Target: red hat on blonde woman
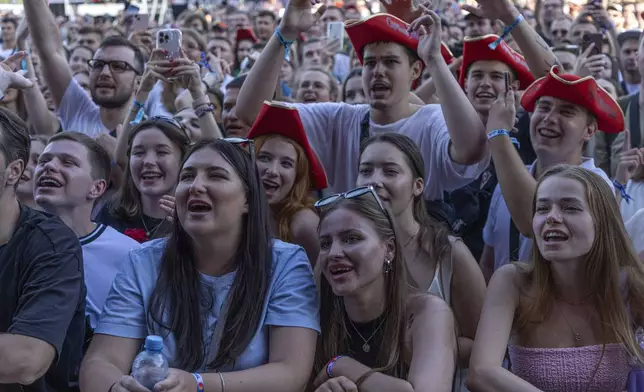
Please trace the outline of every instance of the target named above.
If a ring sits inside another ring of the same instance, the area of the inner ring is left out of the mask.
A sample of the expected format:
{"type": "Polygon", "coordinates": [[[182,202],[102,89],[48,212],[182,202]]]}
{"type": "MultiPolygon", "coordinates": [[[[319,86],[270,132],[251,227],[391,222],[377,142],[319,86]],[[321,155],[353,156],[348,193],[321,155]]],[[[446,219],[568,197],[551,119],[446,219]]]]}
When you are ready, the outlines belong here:
{"type": "Polygon", "coordinates": [[[545,96],[560,99],[585,108],[596,118],[598,129],[606,133],[619,133],[623,131],[625,126],[624,115],[615,99],[596,83],[592,76],[582,77],[570,74],[565,74],[555,65],[546,76],[539,79],[529,86],[521,98],[521,105],[527,112],[533,112],[539,98],[545,96]]]}
{"type": "Polygon", "coordinates": [[[323,190],[328,186],[326,173],[318,157],[313,150],[309,142],[297,109],[285,105],[278,102],[273,102],[265,101],[259,114],[248,134],[247,138],[252,139],[266,135],[278,135],[292,140],[302,148],[309,163],[312,190],[323,190]]]}

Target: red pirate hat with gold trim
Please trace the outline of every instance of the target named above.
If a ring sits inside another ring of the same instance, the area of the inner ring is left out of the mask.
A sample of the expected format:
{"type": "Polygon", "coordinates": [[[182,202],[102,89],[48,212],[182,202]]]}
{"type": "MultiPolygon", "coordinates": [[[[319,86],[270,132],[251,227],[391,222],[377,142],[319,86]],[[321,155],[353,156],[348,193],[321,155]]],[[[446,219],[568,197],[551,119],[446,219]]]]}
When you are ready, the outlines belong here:
{"type": "Polygon", "coordinates": [[[309,142],[297,109],[282,104],[278,102],[265,101],[259,114],[249,132],[247,138],[252,139],[264,135],[277,135],[282,136],[291,140],[298,144],[303,149],[309,164],[312,188],[316,190],[323,190],[328,186],[326,173],[318,157],[312,148],[309,142]]]}
{"type": "MultiPolygon", "coordinates": [[[[349,20],[345,22],[345,30],[356,52],[361,65],[363,61],[363,50],[366,45],[378,42],[395,42],[404,46],[417,53],[419,41],[418,33],[409,31],[409,24],[398,18],[392,15],[383,13],[374,15],[368,18],[359,20],[349,20]]],[[[446,45],[442,43],[441,50],[441,54],[447,63],[449,64],[454,60],[454,56],[446,45]]]]}
{"type": "Polygon", "coordinates": [[[596,83],[595,79],[591,76],[581,77],[574,75],[561,73],[558,67],[554,66],[546,76],[539,79],[529,86],[521,98],[521,106],[529,112],[533,112],[539,98],[545,96],[560,99],[583,107],[593,114],[597,121],[598,129],[606,133],[618,133],[624,130],[625,123],[623,113],[615,99],[596,83]]]}
{"type": "Polygon", "coordinates": [[[250,40],[255,44],[259,42],[258,38],[255,35],[252,30],[248,29],[238,29],[236,32],[236,39],[235,37],[236,42],[238,42],[242,40],[250,40]]]}
{"type": "Polygon", "coordinates": [[[513,70],[520,84],[520,90],[524,90],[533,83],[535,79],[530,71],[524,58],[517,52],[512,49],[505,41],[501,40],[494,50],[488,46],[500,37],[492,34],[483,36],[472,38],[465,38],[463,46],[463,54],[459,77],[459,84],[464,87],[468,69],[472,64],[478,61],[498,61],[507,65],[513,70]]]}

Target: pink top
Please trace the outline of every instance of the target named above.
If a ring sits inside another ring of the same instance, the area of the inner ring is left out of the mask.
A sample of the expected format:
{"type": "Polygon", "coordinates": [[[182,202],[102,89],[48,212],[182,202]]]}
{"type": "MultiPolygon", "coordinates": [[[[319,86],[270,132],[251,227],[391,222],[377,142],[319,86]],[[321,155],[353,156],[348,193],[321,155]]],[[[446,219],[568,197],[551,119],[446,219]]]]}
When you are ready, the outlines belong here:
{"type": "Polygon", "coordinates": [[[620,392],[626,390],[629,371],[630,372],[629,355],[621,344],[607,344],[602,358],[603,345],[598,345],[568,348],[526,348],[512,345],[508,347],[512,373],[545,392],[620,392]],[[597,367],[601,357],[601,363],[597,367]]]}

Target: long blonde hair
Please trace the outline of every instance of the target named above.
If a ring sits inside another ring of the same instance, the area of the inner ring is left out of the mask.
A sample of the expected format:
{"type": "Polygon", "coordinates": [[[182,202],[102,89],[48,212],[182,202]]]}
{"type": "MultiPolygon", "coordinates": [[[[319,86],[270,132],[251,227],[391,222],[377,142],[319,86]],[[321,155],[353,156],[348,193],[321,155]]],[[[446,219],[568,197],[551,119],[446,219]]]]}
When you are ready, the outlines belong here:
{"type": "MultiPolygon", "coordinates": [[[[385,274],[385,312],[386,318],[382,326],[383,336],[377,359],[378,368],[362,376],[358,382],[358,386],[366,377],[374,372],[381,372],[397,378],[406,379],[406,367],[404,361],[405,333],[407,326],[407,308],[406,301],[407,291],[406,270],[400,245],[396,238],[395,230],[387,217],[376,201],[369,193],[355,199],[343,199],[324,209],[320,213],[320,225],[330,212],[339,208],[344,208],[360,215],[371,221],[382,240],[386,241],[393,238],[395,242],[395,250],[394,257],[391,263],[391,270],[385,274]]],[[[342,297],[335,296],[329,283],[321,272],[321,268],[316,268],[316,273],[320,295],[320,323],[322,332],[318,337],[313,377],[317,375],[331,358],[347,353],[349,340],[348,327],[345,321],[345,311],[342,297]]]]}
{"type": "MultiPolygon", "coordinates": [[[[598,312],[600,324],[602,328],[602,340],[604,344],[613,342],[622,343],[629,353],[644,363],[644,356],[634,337],[634,326],[644,326],[644,268],[634,251],[632,243],[626,232],[622,218],[612,190],[601,176],[577,166],[565,165],[558,165],[543,173],[537,185],[537,191],[547,178],[557,176],[575,180],[584,186],[586,198],[593,221],[595,238],[589,253],[585,257],[585,279],[593,290],[591,300],[598,312]]],[[[556,289],[550,266],[550,262],[543,257],[538,248],[534,247],[532,264],[519,264],[519,270],[524,276],[521,299],[515,322],[518,332],[524,331],[532,323],[545,321],[551,313],[554,305],[556,289]]],[[[537,192],[535,192],[533,204],[533,215],[536,207],[537,192]]]]}
{"type": "Polygon", "coordinates": [[[292,187],[284,199],[275,204],[270,206],[273,217],[276,221],[278,232],[277,234],[279,239],[286,242],[292,242],[291,223],[296,213],[303,209],[313,209],[313,200],[310,193],[312,180],[309,171],[310,165],[302,147],[297,143],[290,139],[277,134],[270,135],[263,135],[254,139],[256,155],[258,156],[262,147],[267,141],[275,138],[279,138],[291,144],[295,149],[297,158],[295,164],[296,176],[292,187]]]}

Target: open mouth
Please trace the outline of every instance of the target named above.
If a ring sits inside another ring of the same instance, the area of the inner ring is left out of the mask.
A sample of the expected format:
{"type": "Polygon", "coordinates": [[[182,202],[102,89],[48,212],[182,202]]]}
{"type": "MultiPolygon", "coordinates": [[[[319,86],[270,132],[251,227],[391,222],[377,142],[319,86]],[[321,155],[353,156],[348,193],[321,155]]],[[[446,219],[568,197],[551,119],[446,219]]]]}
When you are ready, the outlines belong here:
{"type": "Polygon", "coordinates": [[[316,94],[314,94],[306,93],[308,94],[304,94],[302,100],[305,103],[313,103],[318,102],[318,99],[316,94]]]}
{"type": "Polygon", "coordinates": [[[561,137],[560,133],[550,129],[546,128],[539,128],[537,131],[540,136],[546,138],[551,139],[555,139],[561,137]]]}
{"type": "Polygon", "coordinates": [[[262,183],[264,187],[264,188],[267,192],[272,193],[276,191],[279,187],[279,184],[275,183],[274,181],[268,180],[263,180],[262,183]]]}
{"type": "Polygon", "coordinates": [[[52,177],[41,177],[38,182],[38,187],[43,188],[60,188],[63,186],[62,185],[59,181],[52,177]]]}
{"type": "Polygon", "coordinates": [[[154,181],[162,178],[163,177],[162,174],[154,172],[143,172],[141,175],[141,179],[144,181],[154,181]]]}
{"type": "Polygon", "coordinates": [[[212,210],[212,206],[209,204],[203,201],[199,200],[191,200],[190,202],[189,200],[187,207],[188,207],[188,211],[192,213],[203,213],[208,212],[212,210]]]}
{"type": "Polygon", "coordinates": [[[549,230],[551,231],[546,231],[543,236],[544,241],[548,243],[552,243],[561,242],[568,240],[569,237],[564,233],[560,231],[554,230],[549,230]]]}
{"type": "Polygon", "coordinates": [[[329,270],[330,274],[334,277],[340,277],[349,273],[353,271],[353,268],[349,266],[343,265],[339,265],[337,266],[333,266],[329,268],[329,270]]]}
{"type": "Polygon", "coordinates": [[[373,94],[373,95],[380,96],[386,95],[390,90],[390,88],[387,84],[380,82],[376,82],[371,85],[370,90],[373,94]]]}
{"type": "Polygon", "coordinates": [[[475,95],[476,98],[481,99],[495,99],[497,98],[496,95],[490,92],[480,92],[475,95]]]}

